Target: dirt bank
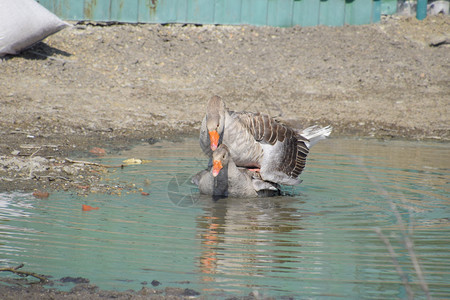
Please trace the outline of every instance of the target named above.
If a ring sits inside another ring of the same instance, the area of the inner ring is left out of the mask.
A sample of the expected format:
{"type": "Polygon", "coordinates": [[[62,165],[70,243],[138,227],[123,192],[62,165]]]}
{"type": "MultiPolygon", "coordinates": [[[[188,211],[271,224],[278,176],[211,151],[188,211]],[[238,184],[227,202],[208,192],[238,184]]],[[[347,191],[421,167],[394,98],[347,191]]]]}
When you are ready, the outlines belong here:
{"type": "MultiPolygon", "coordinates": [[[[380,24],[342,27],[280,28],[237,26],[127,25],[77,24],[54,35],[18,56],[10,56],[0,62],[0,162],[11,161],[12,155],[22,158],[45,157],[49,172],[61,164],[72,166],[64,158],[75,153],[84,155],[93,146],[106,148],[109,152],[119,150],[137,141],[197,134],[207,100],[214,94],[221,95],[231,109],[265,112],[302,127],[314,124],[334,125],[334,136],[343,135],[394,138],[449,140],[450,74],[450,46],[444,42],[450,31],[450,17],[438,16],[420,22],[413,18],[387,17],[380,24]]],[[[99,177],[90,167],[69,174],[62,169],[51,174],[37,173],[24,166],[22,180],[15,180],[20,172],[4,163],[0,167],[0,189],[69,188],[89,185],[99,177]]]]}

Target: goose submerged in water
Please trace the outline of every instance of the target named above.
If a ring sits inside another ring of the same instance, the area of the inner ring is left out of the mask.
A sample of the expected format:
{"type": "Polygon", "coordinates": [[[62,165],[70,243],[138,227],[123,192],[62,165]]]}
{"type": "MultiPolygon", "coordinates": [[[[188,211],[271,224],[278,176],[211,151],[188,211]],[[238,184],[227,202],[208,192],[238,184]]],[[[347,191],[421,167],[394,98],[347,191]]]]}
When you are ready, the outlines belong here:
{"type": "Polygon", "coordinates": [[[258,173],[250,171],[246,168],[238,168],[231,157],[228,147],[224,144],[220,144],[212,155],[213,165],[209,169],[201,171],[192,178],[192,182],[198,186],[200,193],[208,195],[228,197],[263,197],[279,195],[280,193],[277,184],[272,183],[261,180],[258,173]]]}
{"type": "Polygon", "coordinates": [[[238,167],[257,168],[262,180],[279,184],[294,185],[301,183],[298,177],[304,169],[309,150],[314,144],[330,135],[332,126],[323,127],[315,126],[309,127],[300,132],[264,114],[247,112],[236,112],[228,111],[222,99],[217,96],[213,96],[208,103],[206,114],[202,122],[200,133],[200,147],[210,158],[222,142],[227,145],[232,159],[238,167]]]}

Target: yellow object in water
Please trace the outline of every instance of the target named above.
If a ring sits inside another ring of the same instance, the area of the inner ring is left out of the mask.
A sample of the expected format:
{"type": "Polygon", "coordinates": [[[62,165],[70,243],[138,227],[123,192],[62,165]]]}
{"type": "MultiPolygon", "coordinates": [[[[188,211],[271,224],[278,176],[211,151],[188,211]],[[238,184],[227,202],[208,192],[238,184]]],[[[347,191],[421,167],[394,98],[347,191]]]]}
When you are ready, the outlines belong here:
{"type": "Polygon", "coordinates": [[[127,159],[123,161],[124,164],[129,165],[138,164],[142,164],[147,163],[152,161],[150,160],[144,160],[133,158],[129,158],[131,159],[127,159]]]}

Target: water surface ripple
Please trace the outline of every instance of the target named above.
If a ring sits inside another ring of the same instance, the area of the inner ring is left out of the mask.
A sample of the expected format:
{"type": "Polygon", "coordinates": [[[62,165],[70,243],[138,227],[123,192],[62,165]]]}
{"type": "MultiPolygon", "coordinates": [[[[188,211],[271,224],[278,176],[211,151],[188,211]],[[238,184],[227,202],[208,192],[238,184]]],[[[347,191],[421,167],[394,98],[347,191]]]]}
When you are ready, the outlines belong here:
{"type": "MultiPolygon", "coordinates": [[[[406,298],[406,290],[385,244],[375,232],[376,227],[386,236],[395,252],[399,265],[416,297],[425,297],[404,239],[405,235],[410,236],[427,285],[434,298],[450,298],[450,260],[449,191],[450,153],[448,144],[416,142],[334,139],[321,142],[312,149],[301,186],[283,189],[289,196],[255,199],[222,199],[216,202],[205,196],[200,196],[188,178],[208,164],[195,140],[188,139],[178,142],[159,142],[153,145],[140,145],[119,154],[109,155],[97,161],[107,164],[114,164],[131,157],[152,160],[148,164],[132,166],[109,173],[105,178],[106,183],[125,187],[121,195],[91,194],[87,197],[71,192],[54,193],[47,199],[37,199],[26,193],[0,193],[0,266],[12,266],[24,263],[26,269],[58,278],[68,276],[89,278],[91,282],[105,289],[139,289],[155,279],[162,283],[162,287],[175,286],[190,288],[212,297],[226,297],[232,294],[245,295],[255,291],[262,296],[287,296],[316,298],[377,299],[406,298]],[[147,197],[125,189],[131,183],[150,193],[147,197]],[[96,211],[82,212],[81,204],[99,207],[96,211]]],[[[61,289],[71,288],[61,283],[61,289]]]]}

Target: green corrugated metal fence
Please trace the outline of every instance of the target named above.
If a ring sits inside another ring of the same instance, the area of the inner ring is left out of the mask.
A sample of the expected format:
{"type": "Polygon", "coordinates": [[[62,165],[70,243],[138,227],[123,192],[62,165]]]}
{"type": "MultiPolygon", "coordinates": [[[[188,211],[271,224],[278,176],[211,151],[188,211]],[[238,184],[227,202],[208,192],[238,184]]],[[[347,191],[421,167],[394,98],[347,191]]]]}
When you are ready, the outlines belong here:
{"type": "Polygon", "coordinates": [[[339,26],[346,24],[366,24],[380,21],[381,5],[381,0],[37,0],[41,4],[64,20],[77,20],[110,21],[137,23],[183,23],[206,24],[244,24],[286,27],[297,25],[306,26],[322,25],[339,26]]]}

